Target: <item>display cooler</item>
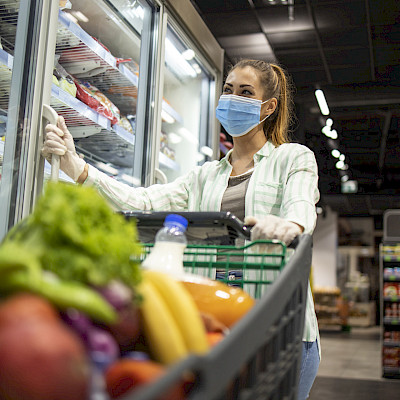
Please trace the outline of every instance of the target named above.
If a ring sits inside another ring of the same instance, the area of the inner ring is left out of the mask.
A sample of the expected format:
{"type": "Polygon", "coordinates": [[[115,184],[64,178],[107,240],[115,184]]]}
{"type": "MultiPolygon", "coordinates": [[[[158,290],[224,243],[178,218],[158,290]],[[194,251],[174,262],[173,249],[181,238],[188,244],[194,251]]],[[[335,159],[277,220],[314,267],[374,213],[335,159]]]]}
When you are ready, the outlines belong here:
{"type": "MultiPolygon", "coordinates": [[[[43,142],[43,128],[47,121],[43,118],[42,107],[48,105],[65,118],[68,127],[74,138],[77,151],[85,160],[110,176],[131,186],[146,186],[156,182],[164,183],[186,173],[195,166],[219,157],[219,125],[215,117],[215,107],[222,86],[223,52],[192,5],[188,0],[163,1],[153,0],[73,0],[69,1],[41,0],[0,0],[0,7],[0,197],[2,206],[0,212],[0,239],[19,220],[30,213],[46,179],[50,173],[50,166],[40,157],[40,149],[43,142]]],[[[60,172],[60,180],[71,181],[66,175],[60,172]]]]}

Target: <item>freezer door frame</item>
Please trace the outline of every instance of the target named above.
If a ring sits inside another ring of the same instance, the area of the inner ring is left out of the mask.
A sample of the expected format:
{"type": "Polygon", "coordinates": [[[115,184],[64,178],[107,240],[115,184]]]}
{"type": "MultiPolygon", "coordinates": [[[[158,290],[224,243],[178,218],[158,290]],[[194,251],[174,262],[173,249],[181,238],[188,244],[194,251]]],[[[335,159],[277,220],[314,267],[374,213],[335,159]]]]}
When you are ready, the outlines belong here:
{"type": "Polygon", "coordinates": [[[210,87],[210,114],[208,117],[208,135],[211,135],[212,139],[213,158],[218,159],[220,154],[219,147],[219,140],[220,124],[215,115],[215,109],[222,91],[224,67],[224,50],[213,35],[193,5],[187,0],[164,0],[167,10],[176,21],[180,21],[179,27],[184,30],[187,35],[201,53],[206,65],[208,64],[215,72],[216,79],[214,83],[214,88],[210,87]]]}
{"type": "Polygon", "coordinates": [[[21,0],[18,17],[15,45],[10,94],[2,176],[0,184],[0,241],[4,237],[10,228],[31,212],[38,194],[42,186],[43,173],[38,173],[39,169],[44,167],[40,155],[40,150],[42,138],[42,104],[49,104],[51,82],[54,57],[48,57],[48,44],[55,40],[56,25],[50,21],[57,21],[58,3],[52,0],[21,0]]]}

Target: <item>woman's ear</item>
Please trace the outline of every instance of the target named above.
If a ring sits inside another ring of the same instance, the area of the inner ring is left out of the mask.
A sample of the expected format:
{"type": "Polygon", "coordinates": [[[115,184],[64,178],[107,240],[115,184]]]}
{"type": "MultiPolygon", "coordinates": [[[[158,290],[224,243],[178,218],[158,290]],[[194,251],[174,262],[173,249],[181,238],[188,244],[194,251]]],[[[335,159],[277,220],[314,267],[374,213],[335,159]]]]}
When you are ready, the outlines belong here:
{"type": "Polygon", "coordinates": [[[274,97],[270,99],[262,106],[264,107],[261,118],[260,118],[261,120],[271,115],[275,110],[277,106],[277,99],[274,97]]]}

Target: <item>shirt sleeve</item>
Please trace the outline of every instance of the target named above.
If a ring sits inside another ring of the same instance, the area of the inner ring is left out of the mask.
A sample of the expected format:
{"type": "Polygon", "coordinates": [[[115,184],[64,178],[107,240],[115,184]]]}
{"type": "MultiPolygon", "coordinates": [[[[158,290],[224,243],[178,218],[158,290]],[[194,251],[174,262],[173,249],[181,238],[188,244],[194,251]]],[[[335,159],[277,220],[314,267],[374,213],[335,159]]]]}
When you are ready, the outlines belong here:
{"type": "Polygon", "coordinates": [[[287,180],[283,190],[282,213],[282,217],[288,220],[296,223],[300,225],[304,228],[304,233],[312,234],[316,224],[317,215],[315,206],[319,199],[318,180],[318,170],[316,160],[313,152],[305,146],[300,145],[296,145],[296,151],[293,151],[290,160],[287,164],[287,180]]]}
{"type": "Polygon", "coordinates": [[[194,170],[172,182],[167,184],[155,184],[145,188],[141,187],[135,188],[120,182],[110,177],[93,167],[89,165],[88,176],[84,184],[95,187],[98,191],[110,204],[116,211],[147,211],[151,210],[164,211],[183,211],[187,209],[188,203],[188,199],[193,181],[196,179],[197,169],[194,170]]]}

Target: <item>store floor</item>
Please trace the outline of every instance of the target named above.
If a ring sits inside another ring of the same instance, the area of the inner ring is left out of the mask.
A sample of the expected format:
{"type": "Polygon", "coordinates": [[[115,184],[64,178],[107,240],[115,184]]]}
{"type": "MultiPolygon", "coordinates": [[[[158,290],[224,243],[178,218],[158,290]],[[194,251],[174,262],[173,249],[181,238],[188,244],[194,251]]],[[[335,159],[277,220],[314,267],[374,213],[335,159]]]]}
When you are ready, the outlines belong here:
{"type": "Polygon", "coordinates": [[[321,339],[322,359],[318,373],[309,397],[310,400],[331,400],[335,399],[356,400],[379,400],[400,398],[400,380],[385,379],[381,377],[380,327],[371,327],[369,328],[352,328],[351,332],[337,332],[321,331],[321,339]]]}

